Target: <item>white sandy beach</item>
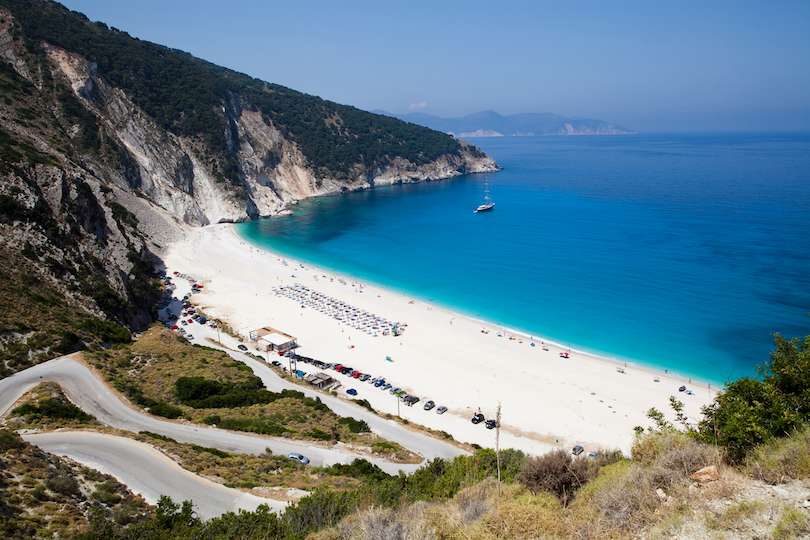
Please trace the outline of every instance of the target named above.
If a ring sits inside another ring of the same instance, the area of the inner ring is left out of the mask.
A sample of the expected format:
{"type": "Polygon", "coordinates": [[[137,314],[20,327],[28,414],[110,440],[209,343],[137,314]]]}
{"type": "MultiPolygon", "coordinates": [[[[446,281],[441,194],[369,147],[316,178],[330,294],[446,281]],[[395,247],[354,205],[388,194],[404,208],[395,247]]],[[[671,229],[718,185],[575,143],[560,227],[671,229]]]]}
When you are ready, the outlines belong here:
{"type": "MultiPolygon", "coordinates": [[[[261,250],[242,241],[227,223],[188,231],[185,239],[172,245],[165,258],[168,273],[176,271],[192,275],[205,286],[202,293],[193,296],[193,302],[208,315],[222,319],[246,339],[249,332],[268,325],[298,338],[299,353],[326,362],[340,362],[355,369],[379,376],[423,400],[411,408],[398,404],[401,417],[453,435],[454,439],[495,448],[495,431],[469,422],[479,407],[487,418],[494,418],[499,402],[502,409],[501,448],[516,448],[537,455],[557,446],[569,449],[579,443],[588,451],[604,447],[629,451],[637,425],[651,425],[644,413],[653,406],[673,419],[668,397],[674,395],[685,404],[686,415],[695,422],[700,418],[700,407],[710,403],[717,389],[629,365],[619,374],[616,362],[574,351],[567,360],[560,357],[561,348],[533,341],[526,336],[498,337],[499,328],[483,323],[490,333],[482,334],[482,323],[392,292],[361,284],[332,272],[288,259],[285,267],[281,256],[261,250]],[[408,323],[403,336],[374,336],[354,329],[321,312],[276,294],[273,288],[297,283],[392,321],[408,323]],[[429,399],[450,409],[445,415],[424,411],[422,405],[429,399]],[[682,384],[693,391],[693,396],[677,392],[682,384]]],[[[367,383],[353,381],[332,371],[331,375],[369,401],[377,411],[397,414],[397,399],[367,383]]],[[[315,368],[304,363],[305,372],[315,368]]]]}

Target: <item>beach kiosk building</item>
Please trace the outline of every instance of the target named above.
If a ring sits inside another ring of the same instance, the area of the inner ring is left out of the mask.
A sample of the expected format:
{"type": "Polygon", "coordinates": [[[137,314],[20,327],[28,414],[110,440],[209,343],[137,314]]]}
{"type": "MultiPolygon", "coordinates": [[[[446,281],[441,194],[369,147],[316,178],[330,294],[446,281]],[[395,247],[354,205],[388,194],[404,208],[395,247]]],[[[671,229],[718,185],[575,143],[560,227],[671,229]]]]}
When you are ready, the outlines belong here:
{"type": "Polygon", "coordinates": [[[331,386],[337,382],[336,380],[327,374],[322,372],[317,373],[308,375],[305,379],[306,382],[319,389],[327,388],[331,386]]]}
{"type": "Polygon", "coordinates": [[[273,351],[280,353],[293,349],[297,346],[296,338],[290,335],[270,327],[265,327],[249,332],[250,339],[255,342],[257,347],[261,350],[266,352],[273,351]]]}

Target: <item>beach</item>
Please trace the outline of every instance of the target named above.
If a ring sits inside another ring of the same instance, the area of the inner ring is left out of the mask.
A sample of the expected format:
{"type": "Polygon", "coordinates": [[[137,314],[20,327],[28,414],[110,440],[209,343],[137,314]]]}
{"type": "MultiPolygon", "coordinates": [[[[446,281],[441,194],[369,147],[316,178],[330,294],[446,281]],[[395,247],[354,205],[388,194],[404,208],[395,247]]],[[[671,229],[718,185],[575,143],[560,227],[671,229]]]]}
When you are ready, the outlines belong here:
{"type": "MultiPolygon", "coordinates": [[[[409,421],[451,434],[455,440],[495,448],[495,431],[469,421],[478,410],[492,420],[501,406],[500,448],[515,448],[537,456],[552,449],[582,445],[587,452],[603,449],[631,450],[635,427],[652,425],[645,413],[653,406],[674,421],[668,398],[673,395],[683,402],[686,415],[694,424],[699,420],[701,407],[711,402],[718,388],[698,383],[576,351],[563,358],[567,349],[460,315],[390,290],[376,287],[254,247],[237,236],[229,223],[186,230],[184,237],[171,244],[164,258],[168,274],[176,271],[193,276],[204,287],[191,301],[208,315],[226,322],[250,346],[248,332],[268,326],[297,337],[298,353],[325,362],[338,362],[387,381],[422,400],[410,408],[388,393],[330,370],[329,374],[345,385],[338,392],[353,388],[380,413],[398,414],[409,421]],[[317,309],[278,293],[279,289],[296,284],[392,322],[407,324],[401,336],[361,331],[317,309]],[[443,416],[422,408],[428,399],[449,409],[443,416]],[[685,385],[692,395],[677,390],[685,385]]],[[[318,371],[307,363],[298,367],[309,372],[318,371]]]]}

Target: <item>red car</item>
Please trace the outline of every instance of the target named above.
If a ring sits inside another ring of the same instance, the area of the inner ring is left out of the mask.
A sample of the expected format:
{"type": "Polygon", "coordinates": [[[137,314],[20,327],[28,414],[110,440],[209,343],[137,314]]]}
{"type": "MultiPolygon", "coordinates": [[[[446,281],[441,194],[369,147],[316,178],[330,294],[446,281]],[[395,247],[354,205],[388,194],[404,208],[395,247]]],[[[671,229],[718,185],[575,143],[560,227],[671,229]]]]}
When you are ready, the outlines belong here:
{"type": "Polygon", "coordinates": [[[360,376],[364,374],[360,372],[356,372],[351,376],[356,379],[360,377],[360,376]]]}
{"type": "Polygon", "coordinates": [[[343,366],[339,364],[333,368],[337,371],[340,371],[341,370],[343,366]]]}
{"type": "Polygon", "coordinates": [[[193,319],[190,318],[186,321],[189,323],[193,323],[193,319]]]}
{"type": "Polygon", "coordinates": [[[173,330],[177,330],[179,328],[176,324],[172,326],[171,329],[173,330]]]}

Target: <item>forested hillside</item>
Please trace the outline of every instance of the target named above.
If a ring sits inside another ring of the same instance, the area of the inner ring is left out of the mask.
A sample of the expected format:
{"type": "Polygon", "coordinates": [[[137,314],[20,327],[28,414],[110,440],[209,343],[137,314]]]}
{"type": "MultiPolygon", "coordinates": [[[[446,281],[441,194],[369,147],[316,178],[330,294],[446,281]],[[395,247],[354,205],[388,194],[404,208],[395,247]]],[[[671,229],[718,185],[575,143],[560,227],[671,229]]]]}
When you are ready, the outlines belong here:
{"type": "Polygon", "coordinates": [[[132,38],[125,32],[93,22],[55,2],[43,0],[0,0],[0,252],[3,295],[0,299],[0,376],[63,353],[129,339],[129,331],[143,331],[153,320],[152,308],[158,297],[153,270],[162,252],[185,227],[279,215],[303,198],[371,188],[376,185],[442,179],[469,172],[498,170],[494,162],[474,147],[429,129],[326,101],[244,75],[166,47],[132,38]]]}
{"type": "Polygon", "coordinates": [[[398,156],[416,164],[425,164],[445,154],[459,154],[462,146],[451,137],[426,128],[330,102],[277,85],[264,82],[193,57],[186,53],[132,38],[126,33],[99,22],[93,23],[82,15],[68,10],[58,3],[23,0],[4,0],[20,25],[11,34],[24,38],[27,48],[34,50],[39,42],[44,41],[78,54],[97,63],[99,72],[110,84],[125,91],[137,105],[156,120],[160,126],[178,135],[203,138],[211,152],[220,157],[221,173],[229,180],[238,181],[238,169],[228,150],[228,125],[217,112],[232,94],[242,96],[250,108],[260,111],[268,123],[272,123],[297,144],[319,175],[347,178],[354,167],[374,168],[398,156]]]}

